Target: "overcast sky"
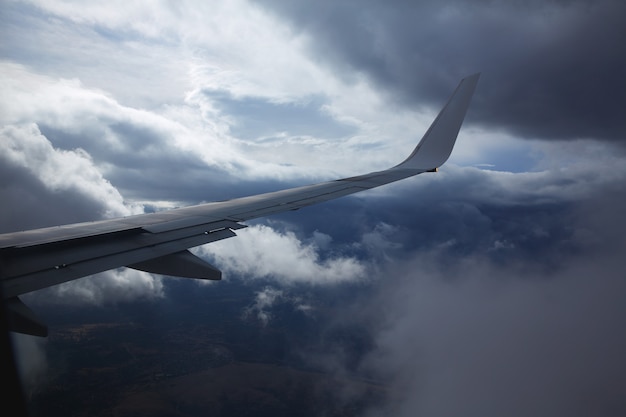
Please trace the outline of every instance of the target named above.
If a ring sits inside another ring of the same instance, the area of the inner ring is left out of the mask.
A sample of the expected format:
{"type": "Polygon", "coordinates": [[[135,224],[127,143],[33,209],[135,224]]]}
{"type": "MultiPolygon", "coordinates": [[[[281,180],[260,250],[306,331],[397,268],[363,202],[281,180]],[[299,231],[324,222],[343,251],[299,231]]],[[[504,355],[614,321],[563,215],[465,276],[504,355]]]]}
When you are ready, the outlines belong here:
{"type": "MultiPolygon", "coordinates": [[[[157,2],[4,1],[0,5],[0,232],[107,218],[236,197],[384,169],[405,159],[462,77],[481,71],[481,79],[451,159],[437,174],[427,174],[360,195],[253,223],[235,238],[197,249],[232,279],[271,282],[251,303],[250,312],[271,321],[273,304],[284,299],[314,315],[316,301],[301,298],[300,287],[369,283],[375,289],[373,297],[350,304],[351,320],[368,325],[376,348],[358,366],[387,377],[399,395],[370,415],[573,415],[626,415],[626,302],[626,222],[626,52],[626,3],[620,0],[528,1],[237,1],[157,2]]],[[[68,304],[168,297],[160,277],[132,270],[117,270],[44,291],[46,297],[68,304]]],[[[43,302],[36,292],[30,303],[43,302]]]]}

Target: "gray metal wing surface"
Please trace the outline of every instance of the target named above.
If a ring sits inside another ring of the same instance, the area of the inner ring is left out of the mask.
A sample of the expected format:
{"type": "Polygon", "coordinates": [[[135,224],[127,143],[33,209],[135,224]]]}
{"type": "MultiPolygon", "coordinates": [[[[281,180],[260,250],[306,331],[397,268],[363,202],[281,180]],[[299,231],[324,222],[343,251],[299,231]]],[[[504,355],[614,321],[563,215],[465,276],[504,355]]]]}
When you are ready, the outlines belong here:
{"type": "Polygon", "coordinates": [[[221,272],[186,249],[235,236],[235,230],[246,227],[244,221],[286,211],[297,209],[376,187],[426,172],[433,172],[447,160],[451,152],[479,78],[479,73],[462,80],[446,104],[409,157],[398,165],[389,169],[363,175],[220,202],[209,203],[154,213],[4,234],[0,235],[0,274],[3,296],[8,313],[12,330],[35,335],[47,335],[47,329],[17,297],[22,294],[122,266],[159,274],[204,279],[221,279],[221,272]]]}

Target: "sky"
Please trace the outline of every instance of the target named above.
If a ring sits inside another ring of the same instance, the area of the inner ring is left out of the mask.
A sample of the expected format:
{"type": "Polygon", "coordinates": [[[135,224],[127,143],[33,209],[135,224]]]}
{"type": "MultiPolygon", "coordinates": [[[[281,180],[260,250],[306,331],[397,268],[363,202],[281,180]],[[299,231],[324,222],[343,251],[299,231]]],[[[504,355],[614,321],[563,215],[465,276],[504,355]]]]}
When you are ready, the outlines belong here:
{"type": "MultiPolygon", "coordinates": [[[[272,308],[284,301],[314,316],[318,300],[306,296],[307,288],[369,286],[368,298],[350,300],[341,319],[368,327],[374,348],[357,363],[359,369],[385,377],[397,395],[387,403],[367,411],[367,415],[522,415],[614,416],[626,414],[626,302],[626,221],[626,104],[625,3],[619,0],[525,1],[261,1],[99,2],[6,0],[0,8],[0,233],[141,213],[249,195],[384,169],[405,159],[462,77],[481,71],[481,78],[451,159],[435,174],[426,174],[371,191],[302,210],[252,222],[234,238],[195,249],[224,272],[226,280],[264,284],[246,311],[265,323],[281,312],[272,308]]],[[[164,277],[122,268],[24,296],[28,304],[101,305],[124,301],[168,298],[164,277]]],[[[330,350],[324,354],[330,370],[348,367],[345,359],[330,350]]],[[[21,346],[39,347],[32,339],[20,339],[21,346]]]]}

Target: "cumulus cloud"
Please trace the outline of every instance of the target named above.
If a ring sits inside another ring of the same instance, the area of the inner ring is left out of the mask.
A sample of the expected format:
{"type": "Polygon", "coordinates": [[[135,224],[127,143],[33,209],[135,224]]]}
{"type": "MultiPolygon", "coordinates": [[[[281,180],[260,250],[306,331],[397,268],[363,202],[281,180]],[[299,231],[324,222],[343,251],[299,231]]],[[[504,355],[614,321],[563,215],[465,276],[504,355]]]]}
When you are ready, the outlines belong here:
{"type": "Polygon", "coordinates": [[[261,290],[256,292],[254,302],[249,306],[244,309],[243,314],[244,319],[248,318],[252,316],[264,326],[267,326],[273,317],[272,309],[278,304],[289,304],[292,308],[292,310],[304,314],[311,314],[314,308],[311,304],[303,300],[303,297],[291,295],[287,290],[279,289],[269,286],[267,286],[261,290]]]}
{"type": "Polygon", "coordinates": [[[265,326],[271,320],[271,314],[268,310],[275,302],[283,296],[283,291],[268,287],[265,288],[265,289],[256,293],[254,304],[245,309],[243,315],[246,317],[252,314],[265,326]]]}
{"type": "Polygon", "coordinates": [[[5,126],[0,129],[1,153],[3,175],[1,179],[3,200],[11,203],[2,205],[4,231],[12,231],[22,228],[47,225],[60,219],[64,222],[115,217],[140,213],[144,209],[140,206],[126,203],[116,188],[108,182],[94,164],[89,154],[82,149],[68,150],[55,149],[52,145],[41,133],[35,124],[5,126]],[[62,211],[64,206],[69,211],[62,211]]]}
{"type": "Polygon", "coordinates": [[[337,255],[323,258],[314,240],[307,242],[303,242],[291,231],[281,232],[264,225],[254,225],[245,229],[238,231],[239,237],[218,242],[200,247],[198,253],[211,257],[217,266],[222,268],[226,275],[269,279],[285,284],[307,283],[313,285],[324,285],[357,281],[363,278],[365,274],[365,267],[356,257],[337,255]]]}
{"type": "MultiPolygon", "coordinates": [[[[124,184],[133,180],[133,170],[148,171],[163,182],[169,177],[162,172],[162,165],[177,165],[216,171],[227,178],[235,166],[240,169],[239,176],[259,176],[266,177],[280,174],[281,168],[275,166],[270,169],[262,163],[254,164],[239,151],[215,118],[203,118],[196,104],[180,105],[175,109],[171,108],[162,113],[123,106],[104,91],[84,86],[79,79],[61,79],[41,75],[24,66],[5,63],[0,68],[6,76],[2,89],[4,100],[0,102],[3,113],[2,120],[5,125],[36,123],[57,147],[68,149],[79,147],[91,153],[101,168],[124,184]]],[[[151,181],[148,176],[144,181],[151,181]]]]}
{"type": "Polygon", "coordinates": [[[150,299],[161,298],[165,295],[161,276],[155,276],[151,274],[127,268],[121,268],[104,272],[77,280],[61,284],[24,295],[23,298],[27,303],[48,304],[95,305],[107,305],[139,299],[150,299]]]}

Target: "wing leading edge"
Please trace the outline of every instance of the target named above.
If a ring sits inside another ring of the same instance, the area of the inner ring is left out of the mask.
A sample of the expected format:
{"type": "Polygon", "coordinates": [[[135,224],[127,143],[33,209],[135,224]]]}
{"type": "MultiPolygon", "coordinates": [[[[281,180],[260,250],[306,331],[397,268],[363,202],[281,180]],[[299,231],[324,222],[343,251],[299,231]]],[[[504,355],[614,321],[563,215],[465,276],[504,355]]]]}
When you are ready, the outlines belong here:
{"type": "Polygon", "coordinates": [[[204,279],[221,279],[221,271],[186,250],[192,247],[235,236],[234,230],[247,227],[239,222],[296,209],[376,187],[426,172],[433,172],[449,158],[479,78],[479,73],[463,79],[416,147],[406,160],[390,169],[348,178],[220,202],[209,203],[161,212],[5,234],[0,235],[0,267],[2,290],[12,331],[45,336],[48,330],[17,297],[22,294],[122,266],[159,274],[204,279]]]}

